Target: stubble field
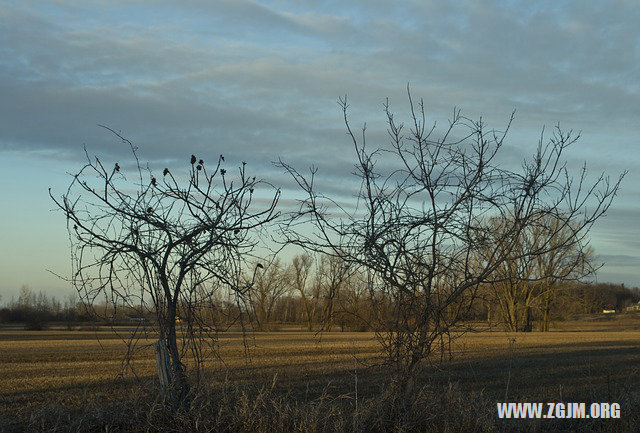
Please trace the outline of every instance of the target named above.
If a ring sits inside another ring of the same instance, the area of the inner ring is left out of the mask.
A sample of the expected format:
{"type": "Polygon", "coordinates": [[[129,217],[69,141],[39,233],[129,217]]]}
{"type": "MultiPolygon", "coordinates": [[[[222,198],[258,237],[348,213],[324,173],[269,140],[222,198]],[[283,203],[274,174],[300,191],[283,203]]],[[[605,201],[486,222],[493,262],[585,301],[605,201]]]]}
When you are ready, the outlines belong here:
{"type": "MultiPolygon", "coordinates": [[[[508,333],[497,330],[466,334],[452,345],[451,356],[437,357],[422,372],[417,385],[434,389],[455,389],[464,395],[481,395],[495,406],[495,401],[588,402],[637,401],[640,382],[640,318],[633,316],[593,317],[579,321],[563,322],[552,333],[508,333]]],[[[53,407],[70,414],[91,407],[108,406],[113,403],[154,396],[139,390],[153,390],[155,378],[155,360],[151,346],[153,338],[138,340],[136,353],[129,365],[126,361],[127,346],[122,338],[128,331],[123,328],[116,333],[109,329],[78,331],[55,329],[44,331],[0,330],[0,415],[4,421],[34,418],[34,414],[53,407]]],[[[266,388],[291,400],[304,402],[328,396],[349,401],[372,399],[384,391],[385,369],[371,365],[379,364],[381,360],[373,333],[329,332],[321,335],[293,330],[284,330],[279,332],[255,333],[244,336],[239,331],[222,334],[215,354],[211,354],[201,382],[210,389],[222,389],[228,386],[266,388]]],[[[629,416],[638,408],[622,406],[622,417],[629,416]]]]}

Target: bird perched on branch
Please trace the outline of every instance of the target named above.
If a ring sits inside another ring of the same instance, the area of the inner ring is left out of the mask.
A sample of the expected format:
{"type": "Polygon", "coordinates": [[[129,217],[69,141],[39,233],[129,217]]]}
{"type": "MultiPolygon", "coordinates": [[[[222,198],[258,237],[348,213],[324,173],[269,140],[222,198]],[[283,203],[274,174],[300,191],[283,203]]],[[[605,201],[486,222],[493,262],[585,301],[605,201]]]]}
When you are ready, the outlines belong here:
{"type": "Polygon", "coordinates": [[[157,182],[155,177],[152,177],[151,182],[151,183],[154,187],[157,186],[157,182]]]}
{"type": "Polygon", "coordinates": [[[164,168],[163,172],[163,176],[165,176],[169,173],[169,169],[168,168],[164,168]]]}
{"type": "Polygon", "coordinates": [[[115,163],[114,171],[115,170],[117,172],[121,171],[120,170],[120,167],[118,163],[115,163]]]}
{"type": "Polygon", "coordinates": [[[191,155],[191,162],[192,166],[194,163],[195,165],[196,159],[195,155],[191,155]]]}

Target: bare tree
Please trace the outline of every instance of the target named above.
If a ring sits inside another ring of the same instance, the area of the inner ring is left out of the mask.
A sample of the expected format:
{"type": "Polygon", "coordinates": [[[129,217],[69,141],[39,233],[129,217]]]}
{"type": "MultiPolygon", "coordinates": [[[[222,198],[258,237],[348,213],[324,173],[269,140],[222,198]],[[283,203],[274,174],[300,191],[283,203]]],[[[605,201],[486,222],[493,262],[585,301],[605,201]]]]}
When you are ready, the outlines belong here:
{"type": "Polygon", "coordinates": [[[302,254],[294,257],[291,266],[291,282],[293,291],[299,295],[304,311],[308,331],[312,331],[317,317],[317,310],[319,299],[319,286],[311,283],[310,279],[313,266],[313,257],[308,254],[302,254]]]}
{"type": "Polygon", "coordinates": [[[601,266],[597,266],[594,262],[594,252],[584,237],[575,237],[574,232],[570,225],[565,224],[561,218],[555,217],[550,219],[545,227],[545,232],[549,239],[550,247],[548,253],[537,255],[536,264],[540,281],[540,295],[539,308],[541,316],[540,330],[544,332],[549,331],[550,318],[552,305],[557,302],[562,293],[563,285],[575,282],[594,275],[601,266]]]}
{"type": "MultiPolygon", "coordinates": [[[[503,322],[510,331],[532,331],[534,310],[541,314],[541,331],[548,331],[551,306],[559,292],[560,283],[580,280],[594,274],[598,268],[592,264],[593,254],[583,233],[576,232],[565,218],[554,215],[545,215],[542,219],[522,230],[512,246],[512,250],[504,252],[507,257],[495,271],[490,285],[493,290],[494,297],[500,309],[503,322]]],[[[493,219],[490,223],[491,231],[496,238],[500,238],[504,222],[493,219]]],[[[486,248],[493,249],[495,245],[489,243],[486,248]]]]}
{"type": "MultiPolygon", "coordinates": [[[[510,170],[498,157],[513,117],[509,121],[504,131],[487,130],[484,122],[468,119],[455,109],[449,125],[438,135],[435,126],[427,127],[423,100],[415,105],[408,91],[411,118],[408,132],[395,118],[388,103],[384,104],[391,146],[371,150],[367,145],[366,125],[358,138],[349,124],[347,98],[339,99],[347,131],[357,158],[355,173],[359,189],[355,211],[344,209],[338,202],[319,193],[314,185],[316,168],[307,176],[281,160],[280,165],[292,176],[305,194],[299,210],[291,216],[289,228],[309,223],[315,230],[288,230],[291,242],[315,251],[323,251],[341,258],[354,268],[363,269],[368,276],[369,299],[377,322],[378,338],[390,364],[396,366],[402,387],[406,385],[420,363],[438,347],[445,348],[465,316],[479,287],[507,260],[522,231],[533,224],[540,223],[549,215],[564,215],[575,233],[584,235],[595,221],[608,209],[623,176],[612,184],[603,175],[591,185],[586,185],[586,169],[576,180],[572,179],[562,159],[565,150],[577,139],[557,129],[546,145],[540,142],[531,160],[524,161],[521,172],[510,170]],[[486,221],[496,217],[506,222],[498,238],[489,231],[486,221]],[[497,247],[489,251],[485,248],[489,240],[497,247]]],[[[553,250],[555,246],[548,244],[535,251],[523,251],[523,255],[532,257],[553,250]]]]}
{"type": "Polygon", "coordinates": [[[133,164],[105,164],[85,151],[87,162],[74,176],[67,190],[60,198],[49,195],[67,217],[72,253],[72,281],[86,305],[94,308],[102,298],[111,310],[101,312],[108,314],[123,305],[134,308],[142,314],[155,314],[154,327],[162,342],[158,347],[169,353],[171,395],[180,402],[189,392],[189,383],[186,373],[187,359],[192,357],[196,369],[202,361],[200,339],[206,330],[201,313],[219,289],[232,293],[239,304],[244,301],[249,285],[240,278],[258,241],[253,233],[277,217],[275,209],[280,193],[264,182],[246,174],[244,161],[237,172],[226,172],[222,155],[211,165],[193,155],[187,163],[186,173],[180,175],[167,168],[157,174],[140,163],[135,146],[118,133],[107,128],[129,147],[133,164]],[[262,209],[254,210],[254,199],[258,188],[270,189],[270,198],[262,209]]]}
{"type": "Polygon", "coordinates": [[[352,273],[347,262],[343,260],[339,257],[322,254],[316,261],[315,279],[314,283],[316,287],[315,291],[319,300],[321,310],[319,320],[320,329],[323,331],[331,331],[335,321],[335,317],[340,308],[339,303],[345,289],[344,285],[348,284],[352,273]]]}
{"type": "Polygon", "coordinates": [[[251,296],[251,302],[255,316],[256,325],[258,329],[263,330],[267,329],[273,319],[273,315],[274,309],[281,298],[290,291],[291,287],[290,274],[282,265],[280,259],[276,258],[273,262],[256,272],[256,276],[255,281],[250,292],[251,296]]]}

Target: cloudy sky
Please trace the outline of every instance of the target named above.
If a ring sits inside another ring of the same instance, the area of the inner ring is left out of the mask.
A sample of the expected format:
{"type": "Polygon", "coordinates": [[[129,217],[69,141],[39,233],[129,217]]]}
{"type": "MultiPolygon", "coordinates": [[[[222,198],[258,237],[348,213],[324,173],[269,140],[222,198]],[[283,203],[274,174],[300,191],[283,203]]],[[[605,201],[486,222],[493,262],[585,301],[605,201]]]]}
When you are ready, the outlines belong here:
{"type": "Polygon", "coordinates": [[[269,163],[280,157],[302,169],[314,163],[329,187],[349,174],[352,155],[336,100],[348,93],[353,125],[367,123],[373,142],[384,142],[385,118],[381,106],[387,96],[399,118],[407,118],[406,86],[409,82],[414,96],[424,98],[430,120],[443,124],[456,106],[471,118],[483,117],[490,127],[503,128],[514,108],[517,114],[506,144],[511,155],[531,155],[545,125],[581,131],[582,137],[567,156],[571,165],[586,162],[593,177],[604,171],[614,177],[626,169],[630,171],[610,212],[591,232],[592,244],[604,265],[597,279],[640,286],[640,176],[636,168],[640,162],[640,13],[636,1],[402,1],[180,1],[4,1],[0,10],[0,216],[0,292],[5,302],[22,284],[60,294],[69,287],[46,270],[69,274],[69,250],[64,217],[54,209],[46,189],[62,194],[72,172],[82,165],[83,146],[106,161],[126,160],[126,148],[97,123],[117,129],[139,146],[142,159],[158,166],[185,164],[192,153],[212,158],[223,153],[232,164],[247,161],[250,171],[286,188],[291,182],[269,163]]]}

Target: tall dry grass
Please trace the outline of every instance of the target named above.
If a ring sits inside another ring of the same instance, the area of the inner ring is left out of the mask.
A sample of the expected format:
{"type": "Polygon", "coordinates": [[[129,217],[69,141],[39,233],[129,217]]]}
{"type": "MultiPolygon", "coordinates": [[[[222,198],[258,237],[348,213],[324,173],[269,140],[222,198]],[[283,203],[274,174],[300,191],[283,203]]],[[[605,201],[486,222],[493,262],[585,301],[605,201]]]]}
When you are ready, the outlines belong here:
{"type": "Polygon", "coordinates": [[[630,432],[640,431],[640,415],[634,410],[640,403],[638,393],[617,394],[612,397],[623,407],[622,419],[589,420],[499,420],[496,413],[495,398],[481,392],[466,392],[457,385],[438,386],[426,385],[411,392],[402,392],[390,387],[380,387],[378,394],[356,401],[354,392],[338,395],[326,392],[311,399],[276,390],[273,386],[240,386],[227,383],[224,387],[199,389],[194,392],[189,406],[177,411],[166,405],[152,387],[135,389],[125,401],[104,405],[95,403],[74,411],[54,406],[43,407],[19,422],[0,421],[1,432],[196,432],[253,433],[308,432],[312,433],[423,432],[630,432]]]}

